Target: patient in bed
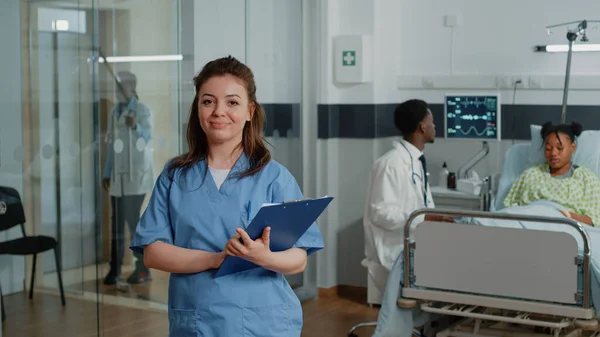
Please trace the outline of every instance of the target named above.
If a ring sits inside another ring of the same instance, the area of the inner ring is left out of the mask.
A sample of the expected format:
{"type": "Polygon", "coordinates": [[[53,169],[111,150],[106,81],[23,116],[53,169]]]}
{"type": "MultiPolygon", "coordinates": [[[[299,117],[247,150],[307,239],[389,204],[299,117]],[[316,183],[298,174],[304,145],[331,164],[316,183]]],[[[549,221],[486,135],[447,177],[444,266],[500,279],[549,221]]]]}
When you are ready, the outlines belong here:
{"type": "Polygon", "coordinates": [[[542,126],[541,135],[544,142],[544,152],[547,163],[526,169],[513,185],[504,202],[505,207],[524,206],[539,200],[545,200],[559,203],[565,207],[561,211],[565,216],[585,224],[593,226],[600,224],[600,181],[594,172],[584,167],[572,164],[572,156],[576,149],[576,138],[582,133],[582,126],[578,123],[554,125],[548,121],[542,126]]]}

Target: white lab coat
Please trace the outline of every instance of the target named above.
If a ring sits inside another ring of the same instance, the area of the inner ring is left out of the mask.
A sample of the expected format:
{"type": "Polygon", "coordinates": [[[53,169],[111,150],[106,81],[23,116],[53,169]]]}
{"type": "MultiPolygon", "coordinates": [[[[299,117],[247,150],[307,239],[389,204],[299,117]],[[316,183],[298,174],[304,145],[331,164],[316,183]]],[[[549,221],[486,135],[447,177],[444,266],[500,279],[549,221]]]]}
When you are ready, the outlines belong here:
{"type": "MultiPolygon", "coordinates": [[[[370,174],[363,220],[365,239],[365,253],[366,257],[362,262],[363,266],[367,267],[377,289],[383,294],[389,272],[403,249],[404,227],[409,215],[417,209],[428,207],[433,209],[434,205],[429,186],[427,186],[427,204],[425,204],[424,195],[423,167],[419,158],[423,153],[410,143],[404,140],[394,142],[393,149],[386,153],[373,164],[370,174]],[[414,172],[414,184],[412,178],[414,172]]],[[[413,220],[413,225],[423,221],[423,215],[413,220]]]]}
{"type": "Polygon", "coordinates": [[[108,150],[103,178],[111,178],[110,196],[142,195],[151,192],[154,184],[152,135],[153,131],[153,118],[151,110],[144,104],[134,99],[127,108],[123,108],[119,116],[119,105],[115,106],[109,115],[106,141],[108,150]],[[136,124],[135,130],[126,124],[126,115],[133,116],[136,124]]]}

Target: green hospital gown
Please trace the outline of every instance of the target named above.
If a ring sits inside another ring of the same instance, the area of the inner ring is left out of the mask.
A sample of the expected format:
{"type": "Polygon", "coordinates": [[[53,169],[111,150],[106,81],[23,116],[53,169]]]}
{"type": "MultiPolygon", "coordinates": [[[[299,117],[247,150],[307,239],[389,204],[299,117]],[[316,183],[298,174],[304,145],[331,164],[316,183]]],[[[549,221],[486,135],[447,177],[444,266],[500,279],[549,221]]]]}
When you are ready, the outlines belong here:
{"type": "Polygon", "coordinates": [[[532,167],[523,172],[513,185],[504,202],[505,207],[524,206],[536,201],[543,200],[555,202],[564,206],[568,210],[574,213],[587,216],[591,218],[594,226],[600,224],[600,181],[594,172],[584,167],[577,167],[573,172],[571,177],[562,178],[560,177],[551,177],[548,164],[545,164],[532,167]]]}

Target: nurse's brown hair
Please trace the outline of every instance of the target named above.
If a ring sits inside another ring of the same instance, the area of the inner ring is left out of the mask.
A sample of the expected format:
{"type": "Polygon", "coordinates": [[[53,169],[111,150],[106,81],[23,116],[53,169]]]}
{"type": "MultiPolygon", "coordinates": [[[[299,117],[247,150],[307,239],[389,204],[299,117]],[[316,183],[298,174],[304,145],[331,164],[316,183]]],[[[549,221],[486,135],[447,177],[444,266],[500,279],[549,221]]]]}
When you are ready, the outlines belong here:
{"type": "Polygon", "coordinates": [[[256,96],[256,86],[253,73],[250,68],[232,56],[214,60],[206,64],[200,73],[194,77],[194,82],[196,94],[190,112],[187,130],[187,139],[189,151],[175,158],[168,167],[169,177],[173,176],[171,171],[181,168],[186,171],[208,156],[208,141],[205,133],[200,124],[198,115],[199,91],[203,84],[215,76],[231,75],[239,79],[243,82],[249,98],[249,104],[254,104],[255,108],[250,121],[244,125],[241,146],[249,161],[249,168],[240,174],[240,178],[253,175],[258,172],[270,162],[271,156],[269,151],[264,144],[262,131],[265,121],[265,112],[262,106],[258,102],[256,96]]]}

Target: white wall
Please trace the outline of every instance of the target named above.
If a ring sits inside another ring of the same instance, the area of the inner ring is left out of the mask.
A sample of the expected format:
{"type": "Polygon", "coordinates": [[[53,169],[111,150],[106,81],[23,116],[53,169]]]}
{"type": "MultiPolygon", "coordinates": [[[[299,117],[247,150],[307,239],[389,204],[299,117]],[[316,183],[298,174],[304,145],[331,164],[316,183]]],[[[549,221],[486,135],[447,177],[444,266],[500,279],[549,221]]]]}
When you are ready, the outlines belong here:
{"type": "MultiPolygon", "coordinates": [[[[471,75],[471,90],[492,81],[494,86],[497,75],[509,80],[509,85],[500,90],[503,104],[513,104],[512,80],[520,76],[527,82],[517,90],[515,104],[561,104],[566,58],[566,54],[533,53],[533,45],[566,44],[565,28],[554,29],[554,36],[547,36],[545,25],[585,19],[597,19],[588,15],[600,11],[600,2],[587,0],[574,6],[558,1],[531,0],[526,2],[507,1],[431,0],[324,0],[319,5],[319,36],[320,42],[318,103],[323,104],[365,104],[398,103],[411,98],[420,98],[432,103],[443,103],[444,92],[460,90],[458,86],[451,89],[425,89],[422,84],[423,76],[447,82],[465,83],[464,76],[471,75]],[[373,82],[354,85],[340,85],[333,82],[332,37],[339,34],[365,34],[373,36],[373,82]],[[458,14],[461,24],[453,30],[443,26],[445,14],[458,14]],[[542,78],[547,86],[535,90],[529,88],[529,78],[542,78]]],[[[395,137],[375,139],[319,139],[317,147],[318,190],[320,194],[330,194],[337,198],[320,224],[326,229],[326,252],[318,257],[318,286],[325,287],[341,284],[366,285],[366,273],[360,262],[364,255],[363,250],[362,218],[367,175],[372,162],[390,148],[395,137]]],[[[462,140],[453,141],[439,139],[425,148],[433,183],[437,185],[437,173],[444,160],[454,170],[481,148],[481,142],[462,140]]],[[[474,168],[482,175],[499,173],[504,151],[514,143],[510,139],[491,143],[490,155],[474,168]]],[[[573,57],[572,73],[576,76],[600,74],[599,53],[576,53],[573,57]]],[[[569,104],[600,104],[596,90],[578,90],[576,85],[569,95],[569,104]]],[[[600,32],[591,29],[588,35],[592,43],[600,43],[600,32]]],[[[592,85],[600,89],[600,83],[592,81],[592,85]]]]}
{"type": "MultiPolygon", "coordinates": [[[[525,2],[514,0],[499,1],[439,0],[425,0],[421,1],[402,1],[401,9],[397,16],[401,29],[394,40],[411,48],[405,48],[399,61],[401,74],[411,75],[468,74],[482,75],[487,74],[554,74],[563,75],[566,58],[566,54],[545,55],[533,52],[533,45],[558,44],[566,44],[566,27],[554,28],[551,37],[547,34],[545,26],[584,19],[594,20],[594,16],[600,9],[600,3],[592,0],[579,1],[575,7],[560,1],[533,0],[525,2]],[[460,18],[461,24],[453,29],[444,26],[444,17],[448,14],[455,14],[460,18]]],[[[582,53],[575,56],[572,70],[573,74],[600,73],[600,63],[594,53],[582,53]]],[[[590,29],[589,36],[591,43],[598,43],[600,39],[600,32],[590,29]]]]}
{"type": "MultiPolygon", "coordinates": [[[[15,188],[23,196],[23,159],[21,85],[21,62],[20,1],[2,1],[0,5],[0,40],[4,44],[0,52],[0,71],[3,75],[0,81],[0,103],[2,107],[0,114],[0,185],[15,188]]],[[[25,262],[23,257],[16,257],[0,256],[0,281],[4,295],[22,291],[24,287],[25,269],[25,262]]],[[[21,237],[20,228],[16,227],[8,231],[0,233],[0,241],[21,237]]]]}
{"type": "Polygon", "coordinates": [[[301,103],[302,45],[301,0],[257,0],[253,1],[233,0],[212,1],[208,0],[194,0],[194,52],[195,68],[198,73],[206,63],[217,58],[231,55],[250,66],[254,73],[257,86],[257,97],[260,103],[301,103]]]}
{"type": "MultiPolygon", "coordinates": [[[[600,11],[600,3],[590,0],[579,2],[577,6],[570,6],[559,1],[534,0],[521,3],[513,0],[499,2],[452,0],[446,1],[426,0],[422,1],[403,1],[398,18],[402,26],[394,40],[398,45],[411,47],[403,49],[397,63],[400,83],[412,76],[454,76],[460,82],[460,75],[474,75],[482,79],[486,75],[511,77],[510,84],[502,93],[503,103],[512,104],[512,86],[516,77],[525,79],[516,96],[515,104],[561,104],[567,55],[563,53],[533,53],[533,45],[566,44],[566,27],[554,28],[551,35],[547,34],[545,26],[584,19],[594,20],[588,14],[600,11]],[[461,23],[457,28],[444,27],[444,17],[448,14],[457,14],[461,23]],[[542,90],[532,89],[529,79],[542,78],[542,90]],[[415,27],[420,27],[421,34],[414,34],[415,27]]],[[[600,73],[600,64],[597,53],[574,53],[572,64],[572,88],[576,87],[580,76],[589,77],[600,73]]],[[[600,101],[594,91],[570,91],[569,104],[598,104],[600,101]]],[[[442,92],[435,90],[406,90],[402,96],[422,95],[431,101],[441,102],[442,92]]],[[[588,37],[591,43],[600,43],[600,32],[590,24],[588,37]]],[[[600,89],[600,85],[597,80],[592,80],[594,89],[600,89]]]]}

